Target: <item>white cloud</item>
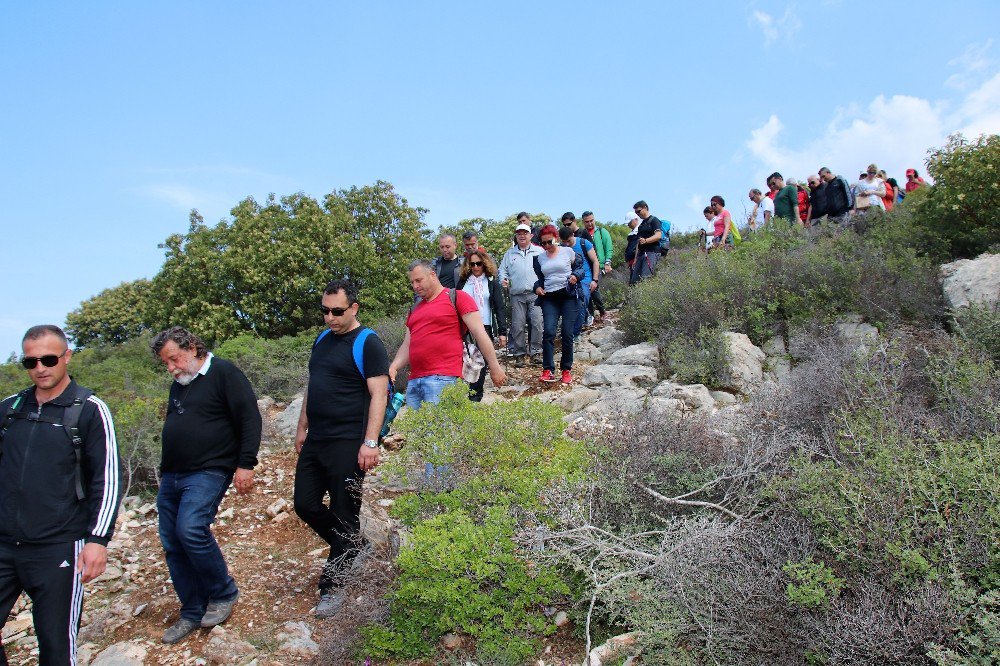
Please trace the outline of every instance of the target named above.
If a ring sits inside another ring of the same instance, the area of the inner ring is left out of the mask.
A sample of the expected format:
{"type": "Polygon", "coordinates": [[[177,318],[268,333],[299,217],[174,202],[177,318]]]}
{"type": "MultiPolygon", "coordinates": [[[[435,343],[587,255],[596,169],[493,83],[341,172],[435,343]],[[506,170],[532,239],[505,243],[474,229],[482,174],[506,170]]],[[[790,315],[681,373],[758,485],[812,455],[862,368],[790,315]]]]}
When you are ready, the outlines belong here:
{"type": "Polygon", "coordinates": [[[908,167],[922,168],[928,149],[943,145],[948,134],[960,131],[971,138],[981,133],[1000,133],[1000,72],[958,101],[935,101],[906,95],[878,96],[866,106],[852,106],[838,109],[830,123],[812,138],[797,146],[782,141],[785,128],[780,118],[774,115],[753,131],[746,145],[752,155],[762,165],[753,182],[762,183],[767,174],[777,169],[787,177],[802,178],[817,171],[820,166],[829,166],[849,179],[856,177],[869,163],[875,163],[899,180],[908,167]]]}
{"type": "Polygon", "coordinates": [[[163,183],[147,186],[142,189],[143,193],[154,198],[159,199],[177,207],[187,210],[203,206],[207,195],[193,187],[179,184],[163,183]]]}
{"type": "Polygon", "coordinates": [[[950,87],[960,90],[966,90],[977,82],[982,75],[990,70],[994,61],[988,54],[993,42],[991,38],[983,44],[970,44],[961,55],[949,61],[949,65],[957,67],[961,70],[950,76],[945,83],[950,87]]]}
{"type": "Polygon", "coordinates": [[[779,20],[766,12],[757,9],[753,10],[751,17],[764,38],[764,46],[767,47],[782,38],[790,39],[801,29],[801,23],[793,6],[789,5],[779,20]]]}

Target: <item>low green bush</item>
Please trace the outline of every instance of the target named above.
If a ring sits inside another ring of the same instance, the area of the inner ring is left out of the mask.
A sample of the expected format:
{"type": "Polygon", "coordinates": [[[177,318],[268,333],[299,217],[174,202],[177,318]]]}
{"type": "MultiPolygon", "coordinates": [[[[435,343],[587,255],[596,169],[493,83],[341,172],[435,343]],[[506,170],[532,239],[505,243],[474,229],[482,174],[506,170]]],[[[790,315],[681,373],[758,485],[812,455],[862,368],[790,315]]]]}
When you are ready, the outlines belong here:
{"type": "Polygon", "coordinates": [[[992,358],[995,363],[1000,363],[1000,307],[977,304],[973,304],[959,309],[955,316],[956,329],[961,336],[984,353],[992,358]]]}
{"type": "Polygon", "coordinates": [[[404,414],[396,428],[407,436],[407,445],[381,474],[407,474],[407,470],[422,469],[425,461],[449,466],[450,491],[432,488],[397,499],[393,513],[413,528],[412,535],[398,557],[399,576],[396,588],[390,592],[390,615],[383,623],[363,629],[366,654],[381,658],[415,658],[433,655],[439,638],[450,631],[474,638],[477,658],[490,663],[521,664],[538,651],[540,638],[555,629],[540,610],[570,593],[565,581],[554,567],[537,561],[529,545],[520,545],[514,537],[532,529],[528,516],[540,513],[546,502],[546,487],[565,478],[579,481],[587,460],[583,445],[562,435],[562,414],[556,407],[531,399],[485,405],[468,401],[464,383],[444,391],[439,405],[425,405],[418,411],[404,414]]]}

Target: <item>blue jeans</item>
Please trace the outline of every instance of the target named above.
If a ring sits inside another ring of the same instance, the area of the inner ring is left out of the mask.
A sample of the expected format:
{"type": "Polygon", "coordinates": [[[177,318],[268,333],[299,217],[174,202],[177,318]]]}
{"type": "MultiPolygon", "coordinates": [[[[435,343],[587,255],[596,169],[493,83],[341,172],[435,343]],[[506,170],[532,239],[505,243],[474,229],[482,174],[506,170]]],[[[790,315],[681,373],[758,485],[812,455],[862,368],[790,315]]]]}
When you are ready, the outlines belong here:
{"type": "Polygon", "coordinates": [[[577,302],[578,308],[578,314],[574,324],[573,334],[574,338],[580,335],[587,319],[588,314],[588,310],[591,294],[589,287],[590,283],[590,279],[586,279],[581,283],[584,287],[579,290],[580,295],[577,302]]]}
{"type": "Polygon", "coordinates": [[[457,377],[438,375],[432,375],[408,380],[405,396],[405,401],[408,408],[415,410],[419,409],[424,402],[436,404],[440,401],[440,396],[444,389],[458,381],[457,377]]]}
{"type": "Polygon", "coordinates": [[[238,595],[236,583],[229,574],[224,557],[210,529],[222,499],[233,477],[233,472],[218,467],[186,473],[168,472],[163,474],[157,498],[157,508],[159,515],[159,532],[172,582],[181,604],[181,618],[200,622],[209,602],[230,601],[238,595]]]}
{"type": "Polygon", "coordinates": [[[542,346],[543,360],[543,369],[555,371],[554,356],[554,342],[559,318],[562,317],[561,336],[562,353],[559,367],[564,370],[572,370],[573,360],[573,330],[578,314],[578,298],[568,295],[565,290],[557,290],[539,298],[543,315],[543,342],[542,346]]]}
{"type": "MultiPolygon", "coordinates": [[[[444,389],[456,383],[459,378],[440,375],[432,375],[414,379],[408,379],[405,397],[407,407],[418,411],[423,403],[437,404],[444,389]]],[[[445,483],[450,471],[450,465],[434,465],[428,462],[425,466],[425,482],[441,485],[445,483]]]]}

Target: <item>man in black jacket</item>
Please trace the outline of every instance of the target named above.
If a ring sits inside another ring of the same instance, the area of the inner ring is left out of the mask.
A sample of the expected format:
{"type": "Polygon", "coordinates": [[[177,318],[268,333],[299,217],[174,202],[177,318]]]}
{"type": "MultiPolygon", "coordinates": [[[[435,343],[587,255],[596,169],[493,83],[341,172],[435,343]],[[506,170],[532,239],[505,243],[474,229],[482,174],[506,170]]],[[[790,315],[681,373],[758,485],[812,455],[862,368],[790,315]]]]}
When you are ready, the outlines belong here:
{"type": "Polygon", "coordinates": [[[826,213],[831,222],[843,225],[849,221],[850,212],[854,204],[853,197],[850,186],[842,176],[832,174],[831,169],[822,166],[818,173],[819,177],[826,182],[826,213]]]}
{"type": "Polygon", "coordinates": [[[648,205],[643,199],[634,204],[633,211],[642,220],[638,226],[638,245],[636,251],[636,259],[631,271],[629,284],[634,284],[652,275],[660,258],[659,243],[662,236],[662,230],[660,220],[649,213],[648,205]]]}
{"type": "MultiPolygon", "coordinates": [[[[23,590],[31,597],[40,664],[75,664],[76,640],[83,600],[83,585],[105,571],[108,544],[114,529],[119,499],[119,462],[113,420],[105,403],[73,381],[66,369],[72,355],[64,332],[57,326],[45,325],[31,327],[22,339],[23,363],[34,385],[0,403],[0,557],[0,626],[4,625],[17,598],[23,590]]],[[[0,664],[7,664],[5,652],[0,646],[0,664]]]]}
{"type": "Polygon", "coordinates": [[[163,361],[173,377],[162,435],[161,481],[157,499],[160,535],[173,585],[181,603],[180,619],[164,632],[163,643],[176,643],[199,627],[212,627],[227,620],[239,595],[235,581],[230,575],[223,555],[210,529],[222,499],[231,482],[241,495],[252,489],[262,429],[262,422],[252,387],[244,374],[231,362],[215,357],[198,337],[183,328],[175,326],[156,335],[151,342],[152,353],[163,361]]]}

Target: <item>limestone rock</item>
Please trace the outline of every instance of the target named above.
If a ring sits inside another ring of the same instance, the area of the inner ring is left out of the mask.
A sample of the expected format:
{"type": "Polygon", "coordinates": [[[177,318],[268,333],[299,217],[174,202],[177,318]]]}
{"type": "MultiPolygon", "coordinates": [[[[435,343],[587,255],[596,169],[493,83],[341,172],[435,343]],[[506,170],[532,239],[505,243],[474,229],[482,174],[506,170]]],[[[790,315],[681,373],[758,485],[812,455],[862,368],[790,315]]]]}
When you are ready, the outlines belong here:
{"type": "Polygon", "coordinates": [[[763,363],[766,357],[763,351],[754,345],[745,334],[732,332],[722,333],[728,349],[728,357],[721,373],[721,387],[733,390],[746,394],[753,388],[761,383],[763,379],[763,363]]]}
{"type": "Polygon", "coordinates": [[[286,622],[283,627],[283,631],[279,632],[276,637],[280,644],[279,651],[292,655],[304,658],[311,658],[317,656],[320,651],[318,644],[312,639],[310,630],[304,621],[298,622],[286,622]]]}
{"type": "Polygon", "coordinates": [[[298,422],[302,407],[303,399],[300,395],[294,399],[282,413],[276,416],[273,423],[276,434],[281,437],[288,438],[294,438],[297,430],[298,422]]]}
{"type": "Polygon", "coordinates": [[[654,396],[649,398],[647,405],[649,410],[661,412],[675,412],[679,415],[685,410],[685,406],[684,402],[676,398],[661,396],[654,396]]]}
{"type": "Polygon", "coordinates": [[[211,630],[209,639],[204,648],[204,655],[210,664],[243,664],[257,652],[254,646],[243,640],[234,632],[226,629],[219,624],[211,630]]]}
{"type": "Polygon", "coordinates": [[[603,644],[591,650],[589,657],[589,666],[602,666],[605,664],[616,663],[613,660],[633,650],[638,640],[638,632],[631,632],[610,638],[603,644]]]}
{"type": "Polygon", "coordinates": [[[762,349],[767,356],[787,356],[788,350],[784,340],[781,336],[774,336],[765,342],[762,349]]]}
{"type": "Polygon", "coordinates": [[[586,361],[598,363],[604,360],[606,355],[603,350],[587,341],[581,341],[574,350],[574,361],[586,361]]]}
{"type": "Polygon", "coordinates": [[[556,397],[551,402],[567,412],[576,412],[581,410],[597,401],[600,397],[599,391],[585,386],[576,385],[568,392],[553,393],[556,397]]]}
{"type": "Polygon", "coordinates": [[[110,646],[98,654],[95,659],[91,662],[91,666],[144,666],[147,652],[142,645],[131,642],[119,642],[110,646]]]}
{"type": "Polygon", "coordinates": [[[871,325],[863,322],[861,316],[852,316],[848,315],[839,319],[834,326],[834,332],[840,338],[853,346],[861,346],[876,340],[878,336],[878,329],[871,325]]]}
{"type": "Polygon", "coordinates": [[[283,512],[287,511],[290,505],[288,501],[284,498],[279,498],[269,506],[266,508],[266,514],[273,519],[283,512]]]}
{"type": "Polygon", "coordinates": [[[941,281],[944,298],[948,306],[954,309],[972,304],[993,305],[1000,303],[1000,254],[983,254],[975,259],[964,259],[942,265],[939,270],[939,277],[941,281]]]}
{"type": "Polygon", "coordinates": [[[658,366],[659,362],[659,350],[656,344],[645,342],[620,349],[612,354],[607,360],[608,365],[634,365],[654,367],[658,366]]]}
{"type": "Polygon", "coordinates": [[[733,394],[723,391],[711,391],[710,394],[717,404],[723,406],[731,405],[737,403],[737,399],[733,394]]]}
{"type": "Polygon", "coordinates": [[[710,412],[714,407],[715,402],[707,388],[701,384],[691,384],[677,387],[670,397],[680,400],[684,405],[686,409],[693,411],[706,411],[710,412]]]}
{"type": "Polygon", "coordinates": [[[606,326],[589,333],[587,338],[590,343],[601,350],[604,354],[609,355],[623,346],[624,335],[619,330],[612,326],[606,326]]]}
{"type": "Polygon", "coordinates": [[[654,368],[641,365],[621,365],[603,364],[590,367],[585,373],[582,382],[586,386],[590,387],[605,386],[615,386],[634,387],[644,385],[650,385],[656,382],[657,373],[654,368]]]}

